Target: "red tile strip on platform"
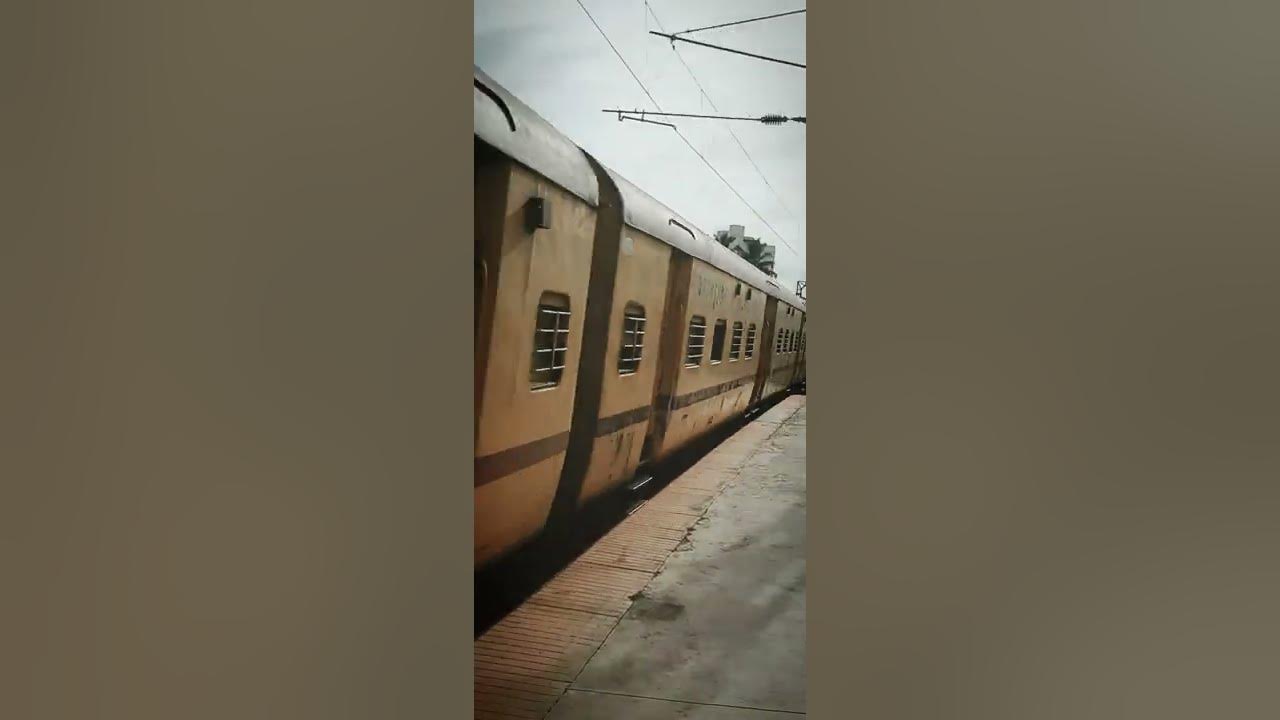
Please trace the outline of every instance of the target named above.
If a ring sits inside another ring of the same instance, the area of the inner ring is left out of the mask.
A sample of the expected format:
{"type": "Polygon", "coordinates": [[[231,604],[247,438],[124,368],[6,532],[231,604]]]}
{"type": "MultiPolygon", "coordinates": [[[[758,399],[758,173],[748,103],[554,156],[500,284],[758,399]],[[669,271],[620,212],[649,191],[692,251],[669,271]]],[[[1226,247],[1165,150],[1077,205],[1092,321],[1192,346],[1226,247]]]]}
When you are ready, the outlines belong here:
{"type": "Polygon", "coordinates": [[[725,486],[734,481],[758,448],[806,402],[802,395],[786,398],[711,451],[633,514],[626,518],[525,602],[474,642],[474,719],[479,720],[542,720],[630,607],[633,596],[643,590],[725,486]]]}

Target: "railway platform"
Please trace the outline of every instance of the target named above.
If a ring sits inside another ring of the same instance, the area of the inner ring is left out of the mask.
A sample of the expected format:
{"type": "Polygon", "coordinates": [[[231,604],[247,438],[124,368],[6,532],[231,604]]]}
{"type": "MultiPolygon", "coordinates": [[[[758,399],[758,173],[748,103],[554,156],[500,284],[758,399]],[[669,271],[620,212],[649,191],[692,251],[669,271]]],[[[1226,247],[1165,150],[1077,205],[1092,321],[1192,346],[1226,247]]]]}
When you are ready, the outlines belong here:
{"type": "Polygon", "coordinates": [[[805,396],[790,396],[741,428],[674,480],[474,642],[475,715],[476,720],[649,720],[791,720],[805,716],[805,396]]]}

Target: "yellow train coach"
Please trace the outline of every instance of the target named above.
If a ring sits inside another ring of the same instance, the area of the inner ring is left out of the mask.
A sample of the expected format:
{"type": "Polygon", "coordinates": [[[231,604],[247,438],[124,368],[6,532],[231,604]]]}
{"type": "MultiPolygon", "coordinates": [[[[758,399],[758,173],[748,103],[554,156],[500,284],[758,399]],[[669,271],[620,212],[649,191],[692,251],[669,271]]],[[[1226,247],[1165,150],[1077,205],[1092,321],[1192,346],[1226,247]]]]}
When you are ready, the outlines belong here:
{"type": "Polygon", "coordinates": [[[477,68],[474,75],[475,311],[475,566],[481,567],[510,553],[551,527],[571,522],[585,503],[630,482],[648,467],[730,420],[804,382],[805,302],[585,152],[477,68]]]}

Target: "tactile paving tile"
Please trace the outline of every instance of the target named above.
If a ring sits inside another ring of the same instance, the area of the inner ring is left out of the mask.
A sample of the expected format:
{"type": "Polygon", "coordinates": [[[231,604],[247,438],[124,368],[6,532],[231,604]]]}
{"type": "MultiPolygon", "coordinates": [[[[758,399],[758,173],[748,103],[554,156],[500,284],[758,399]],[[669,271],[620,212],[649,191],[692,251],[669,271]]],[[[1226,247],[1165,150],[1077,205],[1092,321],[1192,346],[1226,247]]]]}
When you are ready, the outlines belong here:
{"type": "Polygon", "coordinates": [[[631,606],[633,596],[643,590],[727,483],[731,483],[756,451],[806,400],[801,396],[786,398],[710,452],[600,540],[513,611],[474,642],[474,719],[479,720],[542,720],[631,606]]]}
{"type": "Polygon", "coordinates": [[[614,624],[613,618],[592,613],[527,603],[514,611],[474,642],[474,691],[475,717],[493,720],[536,720],[544,716],[608,635],[614,624]]]}
{"type": "Polygon", "coordinates": [[[690,514],[696,517],[701,515],[714,499],[717,492],[689,490],[678,487],[667,487],[646,504],[673,512],[673,513],[690,514]]]}
{"type": "Polygon", "coordinates": [[[625,613],[630,604],[630,596],[643,589],[665,558],[665,552],[659,559],[658,551],[647,548],[636,548],[628,555],[620,540],[611,533],[599,541],[576,561],[556,576],[528,599],[529,604],[581,611],[618,618],[625,613]],[[655,558],[660,564],[650,569],[649,565],[655,558]]]}

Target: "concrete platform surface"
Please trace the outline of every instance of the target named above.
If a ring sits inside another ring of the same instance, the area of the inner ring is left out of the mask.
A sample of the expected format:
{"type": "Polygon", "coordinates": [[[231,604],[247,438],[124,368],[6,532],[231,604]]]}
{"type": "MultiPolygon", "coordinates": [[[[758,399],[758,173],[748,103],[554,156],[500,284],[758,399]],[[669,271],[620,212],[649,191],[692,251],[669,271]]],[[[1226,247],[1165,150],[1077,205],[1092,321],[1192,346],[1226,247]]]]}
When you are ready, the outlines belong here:
{"type": "Polygon", "coordinates": [[[801,714],[750,709],[729,706],[688,704],[665,700],[569,690],[557,703],[550,718],[573,718],[577,720],[792,720],[805,716],[801,714]]]}
{"type": "Polygon", "coordinates": [[[805,716],[805,397],[789,396],[716,447],[553,579],[520,608],[475,641],[476,720],[668,720],[775,720],[805,716]]]}
{"type": "Polygon", "coordinates": [[[549,720],[585,720],[589,718],[709,718],[792,717],[805,711],[805,409],[802,403],[755,451],[733,482],[728,483],[659,572],[633,600],[633,604],[569,688],[572,692],[557,703],[549,720]]]}

